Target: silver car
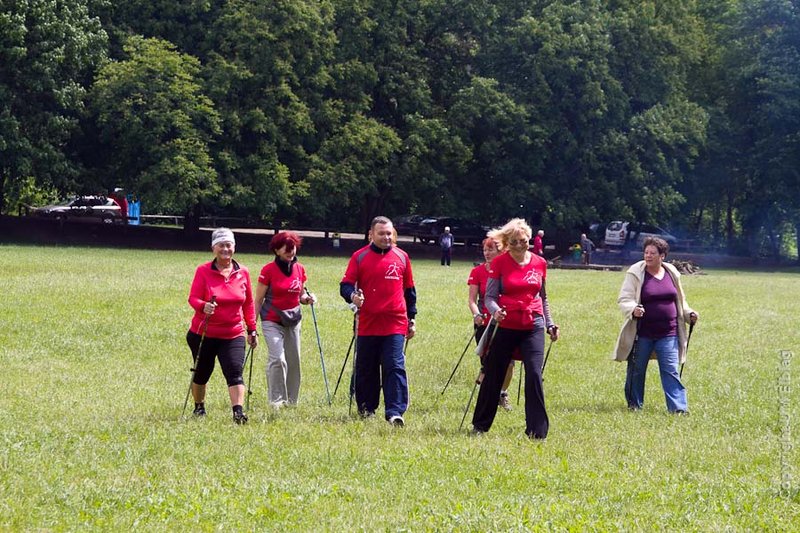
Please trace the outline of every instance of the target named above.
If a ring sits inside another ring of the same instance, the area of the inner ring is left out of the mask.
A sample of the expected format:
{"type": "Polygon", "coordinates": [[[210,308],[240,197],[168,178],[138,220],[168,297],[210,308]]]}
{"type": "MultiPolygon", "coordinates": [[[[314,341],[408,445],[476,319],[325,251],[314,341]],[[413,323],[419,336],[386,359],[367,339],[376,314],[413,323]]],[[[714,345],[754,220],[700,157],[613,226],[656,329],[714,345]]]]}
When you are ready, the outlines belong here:
{"type": "Polygon", "coordinates": [[[124,221],[120,207],[113,199],[102,196],[79,196],[72,200],[52,205],[35,208],[31,211],[32,215],[64,221],[65,220],[89,222],[96,222],[108,224],[118,224],[124,221]]]}
{"type": "Polygon", "coordinates": [[[611,247],[620,247],[624,246],[628,237],[628,231],[639,232],[636,236],[636,242],[637,246],[641,246],[646,238],[651,237],[659,237],[665,240],[673,248],[677,242],[677,238],[662,228],[648,224],[635,224],[631,225],[629,222],[617,221],[613,221],[607,226],[605,236],[605,245],[611,247]]]}

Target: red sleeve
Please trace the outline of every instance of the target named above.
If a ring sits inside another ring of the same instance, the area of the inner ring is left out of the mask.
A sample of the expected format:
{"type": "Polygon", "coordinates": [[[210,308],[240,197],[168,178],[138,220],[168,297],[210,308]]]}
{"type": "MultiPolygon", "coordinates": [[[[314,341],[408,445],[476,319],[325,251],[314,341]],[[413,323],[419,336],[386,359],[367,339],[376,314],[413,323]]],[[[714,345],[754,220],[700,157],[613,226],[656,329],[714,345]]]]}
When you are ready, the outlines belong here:
{"type": "Polygon", "coordinates": [[[208,301],[206,294],[207,294],[207,287],[206,278],[204,270],[206,265],[201,265],[197,267],[194,278],[192,282],[188,299],[189,305],[198,312],[202,312],[205,302],[208,301]]]}
{"type": "Polygon", "coordinates": [[[245,300],[242,308],[244,318],[248,332],[251,331],[257,330],[257,327],[255,313],[251,279],[248,271],[245,269],[246,288],[245,293],[245,300]]]}
{"type": "Polygon", "coordinates": [[[358,265],[356,259],[357,255],[361,253],[361,249],[351,256],[346,269],[342,282],[347,284],[356,285],[358,278],[358,265]]]}
{"type": "Polygon", "coordinates": [[[414,288],[414,283],[411,263],[410,259],[406,253],[406,259],[407,263],[404,272],[404,289],[414,288]]]}

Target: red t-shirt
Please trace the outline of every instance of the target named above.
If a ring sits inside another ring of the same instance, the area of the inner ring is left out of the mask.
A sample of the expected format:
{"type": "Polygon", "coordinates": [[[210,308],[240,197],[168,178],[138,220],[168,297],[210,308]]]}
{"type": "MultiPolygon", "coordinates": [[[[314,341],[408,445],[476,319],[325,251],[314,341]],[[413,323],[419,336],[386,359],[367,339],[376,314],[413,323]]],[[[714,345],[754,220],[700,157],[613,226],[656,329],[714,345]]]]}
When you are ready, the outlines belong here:
{"type": "Polygon", "coordinates": [[[486,288],[489,272],[484,263],[473,268],[470,273],[467,283],[468,285],[474,285],[478,287],[478,303],[479,311],[485,315],[485,317],[483,325],[487,325],[490,319],[489,313],[485,305],[484,297],[486,292],[486,288]]]}
{"type": "Polygon", "coordinates": [[[537,234],[534,238],[533,245],[533,252],[536,254],[542,255],[543,253],[543,241],[541,237],[537,234]]]}
{"type": "Polygon", "coordinates": [[[234,268],[227,281],[211,262],[198,266],[190,290],[188,302],[195,311],[190,328],[192,332],[202,335],[204,321],[206,316],[203,310],[204,304],[216,296],[217,307],[214,313],[208,317],[206,335],[211,338],[230,339],[240,336],[245,332],[242,322],[246,323],[247,330],[252,331],[256,330],[256,322],[250,277],[247,268],[233,261],[234,268]]]}
{"type": "Polygon", "coordinates": [[[500,281],[500,293],[498,302],[501,307],[505,307],[507,314],[506,318],[502,321],[501,326],[508,329],[527,330],[533,327],[535,315],[543,316],[543,305],[539,294],[543,281],[546,277],[546,261],[541,257],[532,253],[528,265],[519,265],[508,252],[504,252],[491,261],[489,277],[500,281]]]}
{"type": "Polygon", "coordinates": [[[302,264],[295,262],[292,266],[291,273],[288,277],[274,261],[265,265],[261,270],[258,281],[268,287],[264,306],[260,311],[260,317],[264,320],[280,323],[280,319],[276,312],[269,306],[269,302],[275,307],[282,310],[292,309],[300,305],[300,297],[303,291],[304,284],[307,280],[306,272],[302,264]]]}
{"type": "Polygon", "coordinates": [[[406,334],[408,330],[407,308],[404,295],[405,289],[414,287],[413,277],[410,259],[405,252],[394,246],[378,254],[368,245],[353,253],[341,282],[351,284],[363,291],[365,301],[359,312],[358,336],[382,336],[396,334],[406,334]]]}

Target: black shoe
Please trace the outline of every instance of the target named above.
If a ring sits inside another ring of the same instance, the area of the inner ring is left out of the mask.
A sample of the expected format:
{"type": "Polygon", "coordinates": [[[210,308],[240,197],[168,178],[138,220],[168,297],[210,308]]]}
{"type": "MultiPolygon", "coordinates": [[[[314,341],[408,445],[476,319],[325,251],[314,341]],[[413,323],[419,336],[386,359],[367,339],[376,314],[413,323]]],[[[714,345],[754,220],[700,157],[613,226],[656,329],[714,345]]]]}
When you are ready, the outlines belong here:
{"type": "Polygon", "coordinates": [[[476,437],[484,435],[487,432],[474,427],[469,431],[470,436],[474,436],[476,437]]]}
{"type": "Polygon", "coordinates": [[[676,411],[672,411],[671,414],[678,415],[687,416],[689,415],[689,411],[687,410],[674,410],[676,411]]]}
{"type": "Polygon", "coordinates": [[[388,420],[389,424],[395,427],[404,427],[404,421],[403,417],[399,415],[391,416],[388,420]]]}
{"type": "Polygon", "coordinates": [[[195,404],[195,407],[193,411],[193,416],[197,417],[201,417],[206,416],[206,411],[203,403],[198,403],[200,404],[195,404]]]}
{"type": "Polygon", "coordinates": [[[531,440],[537,440],[544,441],[546,438],[546,436],[538,436],[533,432],[527,432],[526,430],[526,436],[531,440]]]}
{"type": "Polygon", "coordinates": [[[364,411],[359,411],[359,414],[362,419],[370,419],[375,417],[376,416],[374,411],[368,410],[362,410],[364,411]]]}
{"type": "Polygon", "coordinates": [[[242,412],[234,412],[233,417],[233,422],[239,425],[245,425],[248,421],[248,417],[242,412]]]}

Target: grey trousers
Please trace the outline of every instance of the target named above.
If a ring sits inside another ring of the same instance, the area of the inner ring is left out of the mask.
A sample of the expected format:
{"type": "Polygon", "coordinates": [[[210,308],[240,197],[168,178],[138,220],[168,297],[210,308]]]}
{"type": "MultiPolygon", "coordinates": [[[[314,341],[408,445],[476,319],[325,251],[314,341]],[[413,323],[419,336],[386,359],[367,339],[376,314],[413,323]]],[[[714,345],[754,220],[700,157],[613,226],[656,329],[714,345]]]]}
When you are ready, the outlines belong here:
{"type": "Polygon", "coordinates": [[[268,358],[266,368],[266,374],[270,403],[277,406],[286,403],[295,405],[298,401],[301,378],[300,357],[301,340],[300,335],[302,322],[293,327],[285,327],[280,324],[270,321],[262,321],[262,333],[268,349],[268,358]]]}

